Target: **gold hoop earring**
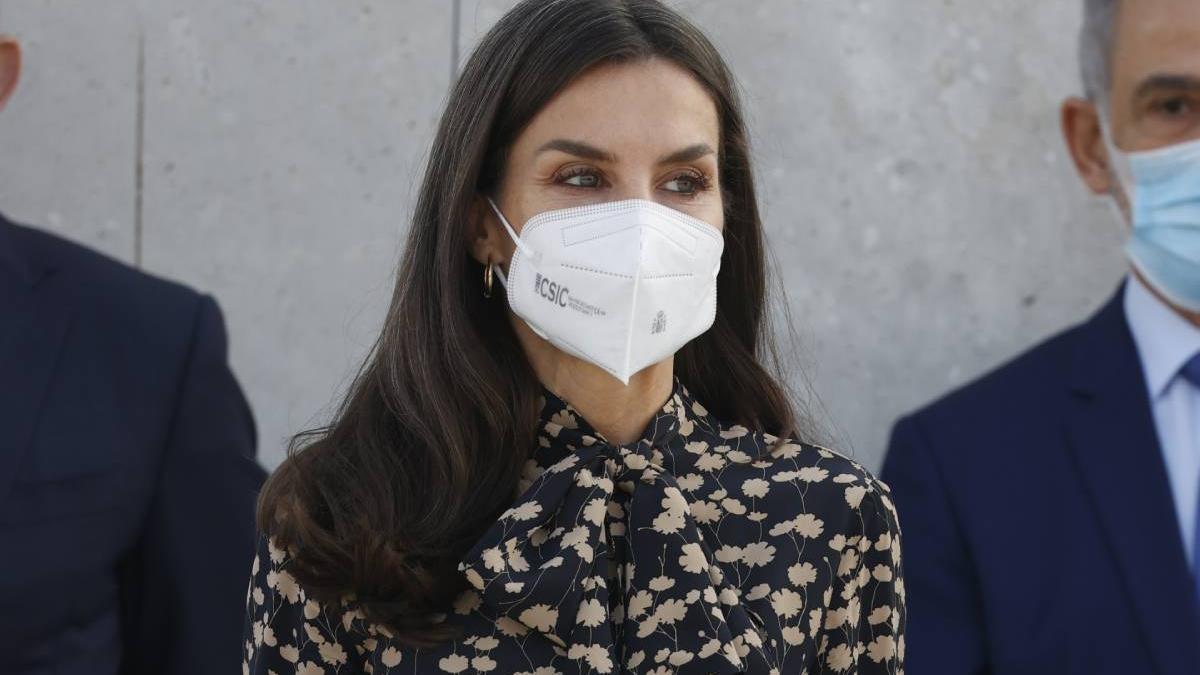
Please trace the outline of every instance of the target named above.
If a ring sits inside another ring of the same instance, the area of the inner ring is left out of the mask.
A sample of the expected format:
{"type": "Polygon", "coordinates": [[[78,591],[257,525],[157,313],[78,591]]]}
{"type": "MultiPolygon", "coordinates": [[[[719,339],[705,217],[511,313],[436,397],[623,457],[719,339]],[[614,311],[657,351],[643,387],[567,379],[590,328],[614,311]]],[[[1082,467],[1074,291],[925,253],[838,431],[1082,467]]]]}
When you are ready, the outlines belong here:
{"type": "Polygon", "coordinates": [[[483,293],[485,298],[489,299],[492,297],[493,287],[493,264],[489,262],[485,265],[484,276],[484,289],[483,293]]]}

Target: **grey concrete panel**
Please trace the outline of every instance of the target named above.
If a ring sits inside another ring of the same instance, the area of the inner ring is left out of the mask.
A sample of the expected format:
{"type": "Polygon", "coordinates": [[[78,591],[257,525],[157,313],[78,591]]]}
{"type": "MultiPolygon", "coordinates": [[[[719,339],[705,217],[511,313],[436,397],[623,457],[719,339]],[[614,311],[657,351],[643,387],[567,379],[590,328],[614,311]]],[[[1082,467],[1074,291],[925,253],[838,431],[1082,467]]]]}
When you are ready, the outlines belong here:
{"type": "Polygon", "coordinates": [[[826,424],[839,444],[875,468],[880,465],[890,425],[899,415],[999,364],[1047,335],[1086,317],[1113,292],[1124,270],[1121,228],[1101,202],[1088,195],[1073,172],[1058,130],[1061,99],[1078,91],[1074,53],[1079,3],[1072,0],[1024,0],[996,5],[949,2],[915,11],[913,4],[876,0],[847,3],[770,1],[738,7],[690,1],[686,7],[716,38],[745,85],[763,182],[766,219],[813,386],[828,411],[826,424]]]}
{"type": "MultiPolygon", "coordinates": [[[[994,6],[949,1],[916,8],[893,0],[761,0],[746,2],[677,1],[719,44],[741,80],[753,133],[770,243],[800,341],[792,355],[805,369],[792,383],[811,381],[826,410],[818,419],[836,444],[877,468],[889,426],[897,415],[969,379],[1057,329],[1083,318],[1113,290],[1124,270],[1121,229],[1076,181],[1058,136],[1060,98],[1077,90],[1073,49],[1078,9],[1076,0],[1019,0],[994,6]]],[[[255,406],[266,464],[277,464],[287,435],[322,421],[376,333],[419,173],[454,63],[513,1],[461,0],[417,0],[384,3],[260,0],[206,6],[170,0],[143,4],[146,39],[143,247],[145,267],[215,293],[229,319],[233,363],[255,406]]],[[[131,2],[106,3],[103,13],[81,0],[0,0],[0,29],[20,35],[28,50],[27,79],[0,123],[0,209],[132,261],[137,248],[138,17],[131,2]]]]}
{"type": "Polygon", "coordinates": [[[95,3],[84,0],[1,0],[0,5],[0,32],[16,36],[24,48],[24,69],[18,89],[0,119],[0,208],[7,216],[76,240],[127,262],[134,261],[135,235],[136,78],[138,49],[138,14],[128,2],[105,3],[105,12],[93,11],[95,3]]]}
{"type": "Polygon", "coordinates": [[[226,314],[231,334],[232,363],[254,407],[259,426],[260,456],[269,467],[278,464],[289,435],[324,422],[377,333],[387,303],[400,244],[451,70],[451,3],[413,0],[406,2],[260,0],[220,3],[220,9],[173,0],[147,6],[145,190],[144,241],[146,267],[215,294],[226,314]]]}
{"type": "Polygon", "coordinates": [[[458,65],[461,66],[480,37],[509,9],[517,4],[517,0],[458,0],[459,8],[457,17],[459,30],[455,43],[458,49],[458,65]]]}
{"type": "MultiPolygon", "coordinates": [[[[673,3],[709,32],[740,79],[750,120],[770,247],[799,341],[789,352],[798,368],[789,379],[802,392],[811,382],[819,426],[833,443],[875,469],[880,465],[889,428],[897,416],[1000,363],[1048,334],[1084,318],[1113,292],[1123,273],[1122,230],[1102,203],[1088,195],[1075,177],[1057,130],[1061,99],[1079,90],[1073,48],[1080,3],[1075,0],[1015,0],[1006,3],[789,0],[726,2],[689,0],[673,3]]],[[[513,0],[468,0],[463,3],[459,44],[463,56],[513,0]]]]}

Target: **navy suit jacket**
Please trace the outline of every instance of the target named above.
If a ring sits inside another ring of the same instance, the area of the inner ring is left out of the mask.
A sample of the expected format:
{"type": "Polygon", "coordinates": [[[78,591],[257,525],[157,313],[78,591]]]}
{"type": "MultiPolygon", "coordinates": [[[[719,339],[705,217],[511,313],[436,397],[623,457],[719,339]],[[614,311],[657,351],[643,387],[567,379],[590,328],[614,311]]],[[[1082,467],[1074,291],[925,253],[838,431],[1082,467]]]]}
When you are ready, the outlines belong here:
{"type": "Polygon", "coordinates": [[[1194,675],[1200,672],[1200,619],[1139,357],[1118,294],[1088,322],[1053,338],[992,373],[897,423],[882,475],[891,487],[903,527],[904,570],[908,601],[907,671],[916,674],[1123,674],[1194,675]]]}
{"type": "Polygon", "coordinates": [[[155,279],[79,246],[0,219],[0,671],[7,673],[238,673],[246,585],[255,542],[253,508],[264,473],[254,460],[254,427],[248,406],[226,363],[226,340],[221,316],[213,300],[175,284],[155,279]]]}

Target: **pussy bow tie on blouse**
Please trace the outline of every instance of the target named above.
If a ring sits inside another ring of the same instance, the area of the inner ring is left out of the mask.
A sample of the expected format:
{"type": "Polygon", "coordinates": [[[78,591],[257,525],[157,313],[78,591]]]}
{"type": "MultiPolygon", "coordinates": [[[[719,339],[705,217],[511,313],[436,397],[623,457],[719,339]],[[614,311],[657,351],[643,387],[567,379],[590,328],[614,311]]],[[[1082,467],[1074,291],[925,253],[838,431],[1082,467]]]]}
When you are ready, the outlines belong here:
{"type": "Polygon", "coordinates": [[[636,446],[616,446],[604,440],[566,403],[547,391],[539,436],[538,465],[549,466],[464,558],[459,568],[497,619],[517,622],[523,630],[536,631],[566,652],[568,658],[584,661],[597,673],[624,672],[670,664],[677,672],[736,673],[745,671],[746,641],[753,642],[758,634],[735,592],[725,584],[672,470],[686,443],[717,431],[703,410],[677,381],[672,397],[656,415],[636,446]],[[610,577],[621,587],[610,588],[610,577]]]}

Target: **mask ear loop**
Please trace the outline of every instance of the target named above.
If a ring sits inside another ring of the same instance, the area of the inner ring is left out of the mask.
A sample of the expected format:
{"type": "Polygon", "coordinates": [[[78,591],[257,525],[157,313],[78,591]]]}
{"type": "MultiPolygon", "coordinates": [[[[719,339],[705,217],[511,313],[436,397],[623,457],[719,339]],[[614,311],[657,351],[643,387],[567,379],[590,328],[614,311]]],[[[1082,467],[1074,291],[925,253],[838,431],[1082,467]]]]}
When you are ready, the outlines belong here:
{"type": "MultiPolygon", "coordinates": [[[[1116,147],[1106,111],[1100,107],[1099,118],[1102,138],[1111,166],[1111,172],[1115,175],[1118,184],[1117,188],[1123,193],[1129,214],[1122,210],[1115,191],[1110,191],[1109,197],[1106,201],[1117,223],[1122,226],[1121,236],[1129,237],[1129,228],[1137,228],[1134,219],[1134,194],[1136,183],[1128,154],[1116,147]]],[[[1129,262],[1144,278],[1149,279],[1143,267],[1131,253],[1127,245],[1126,252],[1129,262]]]]}
{"type": "MultiPolygon", "coordinates": [[[[536,254],[526,243],[522,241],[492,198],[489,196],[487,200],[492,209],[499,219],[507,232],[521,253],[536,260],[537,258],[536,254]]],[[[498,264],[494,264],[494,271],[495,274],[503,286],[507,289],[507,279],[505,274],[498,264]]]]}
{"type": "Polygon", "coordinates": [[[503,288],[508,289],[506,276],[498,263],[490,263],[494,275],[500,282],[503,288]]]}
{"type": "Polygon", "coordinates": [[[1097,106],[1102,141],[1109,159],[1111,173],[1116,177],[1117,186],[1114,190],[1110,190],[1107,202],[1118,223],[1127,227],[1131,224],[1135,184],[1131,166],[1127,154],[1116,147],[1111,131],[1111,126],[1108,120],[1108,114],[1103,106],[1097,106]],[[1131,212],[1127,214],[1121,209],[1117,194],[1118,188],[1125,199],[1126,203],[1131,212]]]}

